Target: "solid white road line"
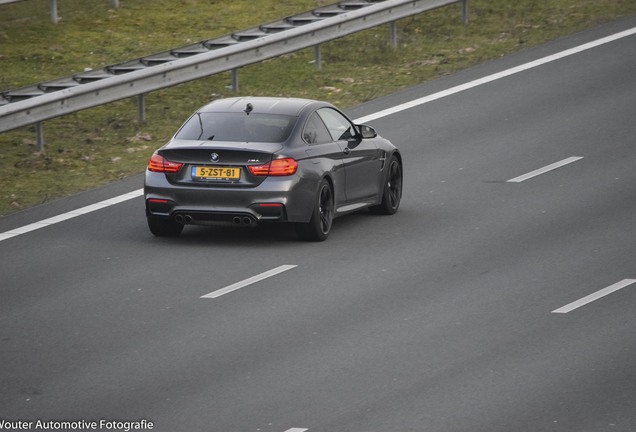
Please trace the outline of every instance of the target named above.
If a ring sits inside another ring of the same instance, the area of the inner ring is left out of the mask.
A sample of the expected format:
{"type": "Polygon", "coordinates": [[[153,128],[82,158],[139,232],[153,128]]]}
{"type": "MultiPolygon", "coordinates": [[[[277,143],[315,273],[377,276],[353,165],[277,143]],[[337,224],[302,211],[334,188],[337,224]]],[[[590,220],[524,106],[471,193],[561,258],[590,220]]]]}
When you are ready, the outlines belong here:
{"type": "Polygon", "coordinates": [[[293,428],[286,431],[287,432],[304,432],[309,430],[310,429],[302,428],[293,428]]]}
{"type": "Polygon", "coordinates": [[[561,161],[557,162],[536,170],[515,178],[509,180],[506,182],[522,182],[526,180],[548,172],[557,169],[561,167],[579,160],[584,158],[583,157],[570,157],[561,161]]]}
{"type": "Polygon", "coordinates": [[[228,286],[224,288],[214,291],[205,295],[201,296],[201,298],[217,298],[221,296],[244,287],[255,283],[291,269],[297,267],[297,265],[283,265],[278,267],[260,274],[247,279],[228,286]]]}
{"type": "Polygon", "coordinates": [[[581,299],[571,303],[551,312],[554,313],[561,313],[565,314],[594,301],[626,287],[632,284],[636,283],[636,279],[625,279],[621,281],[598,291],[581,299]]]}
{"type": "Polygon", "coordinates": [[[42,228],[79,216],[93,212],[143,195],[143,189],[139,189],[129,193],[112,198],[87,206],[62,214],[37,222],[8,231],[0,234],[0,241],[1,241],[42,228]]]}
{"type": "MultiPolygon", "coordinates": [[[[364,123],[393,114],[448,96],[503,78],[540,66],[547,63],[551,62],[636,34],[636,27],[561,52],[491,75],[424,97],[390,108],[356,119],[355,123],[364,123]]],[[[1,241],[56,223],[93,211],[142,195],[142,189],[96,204],[96,209],[90,206],[39,222],[9,231],[0,234],[1,241]],[[88,208],[92,209],[83,213],[77,213],[88,208]],[[110,201],[110,204],[102,205],[110,201]]]]}
{"type": "Polygon", "coordinates": [[[488,83],[564,58],[620,39],[636,34],[636,27],[576,47],[530,62],[479,79],[424,97],[362,117],[356,120],[357,123],[363,123],[371,121],[445,97],[488,83]]]}

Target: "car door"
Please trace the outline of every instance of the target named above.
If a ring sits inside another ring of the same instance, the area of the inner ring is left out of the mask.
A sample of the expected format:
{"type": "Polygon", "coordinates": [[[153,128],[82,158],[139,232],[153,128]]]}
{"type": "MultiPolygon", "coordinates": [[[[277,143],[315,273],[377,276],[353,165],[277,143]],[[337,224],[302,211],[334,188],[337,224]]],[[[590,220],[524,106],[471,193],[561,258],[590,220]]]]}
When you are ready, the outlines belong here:
{"type": "Polygon", "coordinates": [[[346,193],[345,189],[346,183],[344,167],[344,162],[345,154],[343,151],[345,147],[333,140],[324,123],[315,111],[308,119],[303,130],[303,139],[308,145],[306,152],[312,161],[317,167],[317,175],[322,177],[325,172],[330,172],[333,180],[335,203],[336,207],[343,205],[346,201],[346,193]]]}
{"type": "Polygon", "coordinates": [[[327,127],[333,139],[342,147],[344,155],[344,164],[346,183],[345,189],[348,203],[354,203],[364,201],[369,198],[377,196],[378,192],[378,178],[381,168],[380,152],[373,139],[361,139],[354,126],[346,117],[335,109],[327,108],[321,108],[317,112],[327,127]]]}

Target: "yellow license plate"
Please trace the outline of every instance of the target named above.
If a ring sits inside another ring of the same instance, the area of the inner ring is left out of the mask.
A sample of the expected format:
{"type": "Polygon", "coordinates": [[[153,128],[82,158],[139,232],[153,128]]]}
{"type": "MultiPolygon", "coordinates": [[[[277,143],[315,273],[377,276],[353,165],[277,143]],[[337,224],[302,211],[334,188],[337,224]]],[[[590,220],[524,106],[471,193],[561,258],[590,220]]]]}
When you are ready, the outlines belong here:
{"type": "Polygon", "coordinates": [[[241,173],[241,168],[221,167],[192,167],[192,176],[197,178],[208,179],[240,179],[241,173]]]}

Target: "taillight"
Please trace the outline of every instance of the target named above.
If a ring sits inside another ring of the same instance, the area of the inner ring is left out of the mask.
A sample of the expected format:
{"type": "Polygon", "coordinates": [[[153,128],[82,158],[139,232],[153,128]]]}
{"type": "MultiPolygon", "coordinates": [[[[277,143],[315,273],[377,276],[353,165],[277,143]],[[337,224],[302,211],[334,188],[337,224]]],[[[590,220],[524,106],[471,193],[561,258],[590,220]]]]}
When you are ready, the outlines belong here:
{"type": "Polygon", "coordinates": [[[148,170],[153,172],[174,173],[178,172],[181,167],[182,167],[182,163],[173,162],[168,160],[159,154],[155,152],[151,157],[148,163],[148,170]]]}
{"type": "Polygon", "coordinates": [[[292,158],[283,158],[281,159],[275,159],[266,164],[260,165],[254,165],[248,166],[250,173],[255,176],[288,176],[296,173],[298,165],[297,161],[292,158]]]}

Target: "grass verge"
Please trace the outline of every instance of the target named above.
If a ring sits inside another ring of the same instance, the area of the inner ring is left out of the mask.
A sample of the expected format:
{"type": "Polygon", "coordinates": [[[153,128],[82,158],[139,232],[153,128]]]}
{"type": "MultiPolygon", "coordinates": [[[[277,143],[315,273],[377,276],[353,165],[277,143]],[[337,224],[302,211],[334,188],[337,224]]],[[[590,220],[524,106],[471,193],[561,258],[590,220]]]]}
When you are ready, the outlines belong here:
{"type": "MultiPolygon", "coordinates": [[[[44,122],[45,152],[35,152],[35,127],[27,127],[0,134],[0,216],[143,172],[148,158],[154,150],[165,142],[194,109],[213,99],[237,95],[266,95],[303,97],[327,100],[341,107],[346,108],[434,78],[636,12],[636,2],[632,0],[469,0],[469,25],[461,25],[459,6],[451,6],[398,21],[398,49],[388,48],[388,29],[383,26],[322,45],[323,68],[317,72],[312,65],[313,49],[303,50],[241,69],[239,94],[229,90],[230,74],[224,73],[146,95],[146,122],[137,122],[136,100],[124,100],[44,122]]],[[[240,30],[334,2],[329,0],[154,0],[120,0],[120,9],[112,10],[108,0],[66,0],[59,5],[60,23],[50,23],[48,0],[29,0],[0,7],[0,91],[70,75],[88,68],[97,68],[240,30]]]]}

